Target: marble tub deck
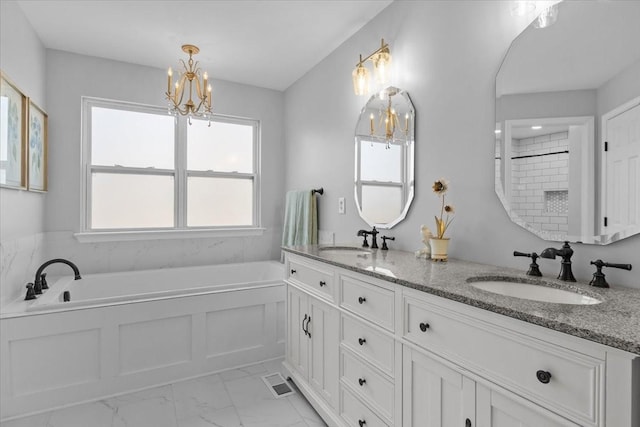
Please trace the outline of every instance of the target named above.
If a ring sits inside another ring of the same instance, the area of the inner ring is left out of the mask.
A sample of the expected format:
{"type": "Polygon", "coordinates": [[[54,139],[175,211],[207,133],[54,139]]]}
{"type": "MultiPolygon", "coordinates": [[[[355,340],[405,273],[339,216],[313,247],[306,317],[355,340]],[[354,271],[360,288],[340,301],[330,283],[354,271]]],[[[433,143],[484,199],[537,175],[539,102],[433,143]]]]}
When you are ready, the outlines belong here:
{"type": "Polygon", "coordinates": [[[269,373],[280,372],[286,377],[282,364],[282,358],[246,367],[115,397],[92,403],[87,403],[1,423],[1,427],[223,427],[322,427],[327,426],[299,391],[287,397],[275,398],[267,388],[261,377],[269,373]]]}
{"type": "Polygon", "coordinates": [[[605,289],[593,287],[584,282],[567,283],[551,278],[549,272],[542,279],[525,275],[526,263],[523,263],[523,270],[488,265],[453,259],[440,263],[415,257],[413,253],[395,250],[384,251],[377,249],[368,254],[322,252],[320,245],[282,247],[285,251],[411,288],[490,311],[629,352],[640,355],[640,290],[616,286],[605,289]],[[477,289],[469,284],[468,278],[481,277],[489,280],[505,277],[524,283],[532,283],[576,292],[597,298],[603,302],[593,305],[576,305],[541,302],[505,296],[477,289]]]}

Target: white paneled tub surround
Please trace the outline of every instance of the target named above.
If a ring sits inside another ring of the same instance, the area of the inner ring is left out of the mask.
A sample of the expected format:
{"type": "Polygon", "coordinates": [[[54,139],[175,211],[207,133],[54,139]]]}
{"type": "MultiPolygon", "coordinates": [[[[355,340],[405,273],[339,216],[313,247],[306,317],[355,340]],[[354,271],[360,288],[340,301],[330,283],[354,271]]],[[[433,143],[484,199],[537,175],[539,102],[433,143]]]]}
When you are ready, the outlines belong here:
{"type": "Polygon", "coordinates": [[[77,281],[70,277],[60,279],[34,302],[18,302],[0,318],[0,420],[137,390],[283,356],[285,341],[285,293],[282,264],[269,261],[212,266],[153,270],[135,272],[88,275],[77,281]],[[64,291],[70,291],[71,302],[61,302],[64,291]],[[24,309],[15,311],[17,304],[24,309]]]}

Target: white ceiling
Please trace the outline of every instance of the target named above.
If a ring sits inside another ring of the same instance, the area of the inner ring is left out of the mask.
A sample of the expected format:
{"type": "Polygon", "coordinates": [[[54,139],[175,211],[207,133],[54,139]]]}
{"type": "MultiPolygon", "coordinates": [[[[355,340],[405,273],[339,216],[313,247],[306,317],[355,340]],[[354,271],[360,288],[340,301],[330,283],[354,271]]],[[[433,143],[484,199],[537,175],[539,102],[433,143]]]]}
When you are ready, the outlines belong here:
{"type": "Polygon", "coordinates": [[[529,27],[514,41],[500,70],[496,82],[497,96],[509,94],[560,91],[566,90],[596,89],[614,76],[640,59],[640,0],[628,1],[565,1],[559,4],[558,22],[547,28],[539,29],[529,27]]]}
{"type": "MultiPolygon", "coordinates": [[[[18,3],[46,48],[61,50],[160,68],[177,67],[178,61],[188,57],[181,50],[182,44],[194,44],[200,48],[200,54],[194,57],[212,78],[225,80],[279,90],[286,89],[390,4],[393,0],[317,0],[155,1],[102,1],[20,0],[18,3]]],[[[354,64],[358,60],[354,53],[354,64]]]]}
{"type": "MultiPolygon", "coordinates": [[[[543,120],[539,120],[541,121],[536,125],[541,126],[541,129],[532,129],[531,125],[514,127],[511,130],[511,137],[514,139],[521,139],[530,138],[543,135],[547,135],[560,132],[565,132],[569,130],[569,124],[559,125],[549,125],[545,124],[543,120]]],[[[532,118],[532,122],[536,121],[532,118]]]]}

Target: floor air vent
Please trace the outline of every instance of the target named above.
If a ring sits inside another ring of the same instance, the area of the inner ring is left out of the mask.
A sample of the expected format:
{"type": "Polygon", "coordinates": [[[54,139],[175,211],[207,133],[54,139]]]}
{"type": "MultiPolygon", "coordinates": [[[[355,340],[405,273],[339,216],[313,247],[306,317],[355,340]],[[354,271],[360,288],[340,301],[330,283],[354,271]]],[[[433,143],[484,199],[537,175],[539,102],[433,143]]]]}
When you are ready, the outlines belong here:
{"type": "Polygon", "coordinates": [[[276,398],[288,396],[295,393],[293,389],[287,382],[280,373],[273,373],[262,377],[263,381],[264,381],[268,388],[276,398]]]}

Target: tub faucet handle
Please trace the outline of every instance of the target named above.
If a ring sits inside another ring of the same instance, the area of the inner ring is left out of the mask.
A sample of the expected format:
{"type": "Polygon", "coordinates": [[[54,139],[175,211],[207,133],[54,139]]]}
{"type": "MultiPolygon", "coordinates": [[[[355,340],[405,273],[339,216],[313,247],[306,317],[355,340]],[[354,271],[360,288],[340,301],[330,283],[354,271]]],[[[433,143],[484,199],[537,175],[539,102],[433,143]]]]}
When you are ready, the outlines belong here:
{"type": "Polygon", "coordinates": [[[32,300],[37,298],[34,289],[34,284],[32,283],[28,283],[26,286],[27,290],[25,298],[25,300],[32,300]]]}

